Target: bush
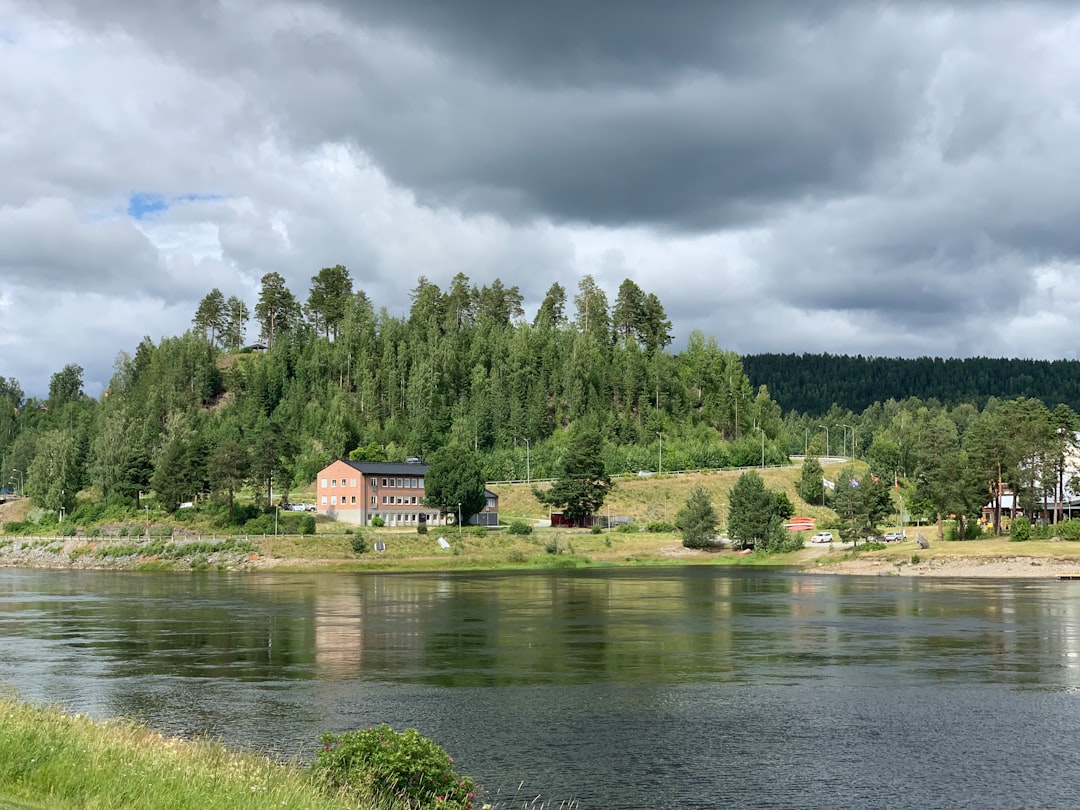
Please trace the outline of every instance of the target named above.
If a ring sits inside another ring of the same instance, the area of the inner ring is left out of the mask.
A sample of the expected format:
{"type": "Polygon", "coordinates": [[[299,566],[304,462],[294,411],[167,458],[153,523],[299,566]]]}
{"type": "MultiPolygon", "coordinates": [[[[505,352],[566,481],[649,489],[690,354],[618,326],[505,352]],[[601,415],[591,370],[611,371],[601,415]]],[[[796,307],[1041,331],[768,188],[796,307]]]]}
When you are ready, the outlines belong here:
{"type": "Polygon", "coordinates": [[[953,541],[961,539],[958,527],[958,521],[951,519],[943,521],[942,535],[944,541],[953,541]]]}
{"type": "Polygon", "coordinates": [[[533,526],[525,520],[515,520],[510,523],[507,531],[511,534],[516,535],[528,535],[533,533],[533,526]]]}
{"type": "Polygon", "coordinates": [[[398,733],[385,723],[365,730],[347,732],[340,735],[322,734],[322,746],[311,769],[316,782],[333,795],[343,791],[356,794],[360,804],[370,804],[380,796],[391,796],[418,810],[441,808],[467,810],[473,807],[475,786],[471,777],[458,775],[453,768],[453,760],[442,748],[413,729],[398,733]]]}
{"type": "Polygon", "coordinates": [[[623,523],[616,526],[616,531],[622,533],[636,533],[639,529],[632,523],[623,523]]]}
{"type": "Polygon", "coordinates": [[[910,559],[911,565],[916,565],[920,563],[921,559],[918,554],[913,554],[910,559]]]}
{"type": "Polygon", "coordinates": [[[673,532],[676,528],[674,524],[666,521],[653,521],[646,524],[646,531],[652,533],[660,533],[673,532]]]}
{"type": "Polygon", "coordinates": [[[1031,526],[1030,521],[1025,517],[1021,516],[1014,519],[1012,522],[1010,533],[1012,541],[1020,542],[1029,540],[1031,537],[1031,526]]]}
{"type": "Polygon", "coordinates": [[[363,532],[357,529],[351,541],[351,546],[353,553],[360,555],[366,553],[368,549],[367,539],[363,532]]]}
{"type": "Polygon", "coordinates": [[[603,532],[603,528],[598,524],[594,524],[590,530],[592,534],[597,535],[601,534],[603,532]]]}
{"type": "Polygon", "coordinates": [[[381,528],[385,526],[385,520],[382,518],[377,516],[371,519],[371,526],[377,528],[381,528]]]}
{"type": "Polygon", "coordinates": [[[888,547],[884,543],[873,540],[868,540],[858,547],[858,551],[875,551],[884,550],[888,547]]]}
{"type": "Polygon", "coordinates": [[[426,535],[428,532],[428,528],[426,522],[418,523],[417,529],[417,533],[421,535],[426,535]]]}
{"type": "Polygon", "coordinates": [[[512,563],[524,563],[526,559],[524,552],[519,549],[512,549],[508,555],[508,561],[512,563]]]}

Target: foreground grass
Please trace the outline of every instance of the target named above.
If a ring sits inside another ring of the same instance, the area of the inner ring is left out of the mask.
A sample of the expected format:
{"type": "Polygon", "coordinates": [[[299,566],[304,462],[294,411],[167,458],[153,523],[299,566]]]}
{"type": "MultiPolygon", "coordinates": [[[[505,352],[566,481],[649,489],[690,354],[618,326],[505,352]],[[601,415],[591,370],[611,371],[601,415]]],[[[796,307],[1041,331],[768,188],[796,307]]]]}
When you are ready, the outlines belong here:
{"type": "Polygon", "coordinates": [[[58,710],[28,705],[9,698],[0,698],[0,810],[25,810],[81,808],[104,810],[127,808],[162,810],[235,810],[239,808],[294,808],[298,810],[337,810],[358,805],[327,796],[307,780],[303,770],[252,754],[236,754],[213,742],[188,742],[164,736],[131,722],[98,723],[84,717],[67,715],[58,710]]]}

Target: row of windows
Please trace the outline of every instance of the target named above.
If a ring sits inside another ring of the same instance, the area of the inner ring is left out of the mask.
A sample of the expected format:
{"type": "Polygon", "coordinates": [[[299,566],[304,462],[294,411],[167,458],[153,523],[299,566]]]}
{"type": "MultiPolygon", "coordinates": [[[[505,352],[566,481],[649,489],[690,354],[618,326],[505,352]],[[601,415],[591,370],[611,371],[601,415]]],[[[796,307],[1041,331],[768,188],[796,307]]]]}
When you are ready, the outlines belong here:
{"type": "MultiPolygon", "coordinates": [[[[424,485],[424,478],[381,478],[382,487],[393,488],[423,489],[424,485]]],[[[329,479],[323,478],[320,483],[322,489],[331,488],[346,488],[346,478],[333,478],[329,479]]],[[[348,486],[354,489],[357,485],[357,478],[348,478],[348,486]]],[[[372,488],[377,488],[379,479],[372,476],[370,483],[372,488]]]]}
{"type": "MultiPolygon", "coordinates": [[[[329,479],[329,488],[337,488],[338,484],[338,479],[334,478],[335,479],[329,479]]],[[[349,486],[355,488],[357,483],[356,477],[349,479],[349,486]]],[[[321,479],[321,488],[327,488],[328,483],[326,478],[321,479]]],[[[343,488],[346,486],[346,479],[342,478],[339,485],[343,488]]]]}
{"type": "MultiPolygon", "coordinates": [[[[423,488],[424,478],[381,478],[382,487],[395,488],[423,488]]],[[[370,480],[371,486],[375,489],[378,485],[378,479],[373,476],[370,480]]]]}
{"type": "MultiPolygon", "coordinates": [[[[355,495],[349,496],[342,495],[340,499],[340,504],[344,506],[347,502],[345,498],[350,497],[349,503],[356,504],[357,500],[355,495]]],[[[338,498],[335,494],[334,496],[329,496],[329,500],[330,505],[338,505],[338,498]]],[[[326,495],[322,495],[321,498],[321,505],[327,505],[328,499],[326,495]]]]}
{"type": "MultiPolygon", "coordinates": [[[[419,501],[417,496],[390,496],[382,495],[382,505],[417,505],[419,501]]],[[[329,505],[334,506],[339,504],[338,495],[325,496],[324,494],[321,498],[321,504],[325,506],[328,502],[329,497],[329,505]]],[[[343,495],[340,498],[340,505],[357,504],[357,497],[354,495],[349,496],[343,495]]],[[[371,505],[374,506],[378,505],[377,498],[379,496],[371,495],[371,505]]]]}
{"type": "MultiPolygon", "coordinates": [[[[371,518],[381,518],[390,525],[398,525],[404,523],[419,523],[419,513],[377,513],[371,518]]],[[[437,517],[437,514],[428,514],[426,518],[427,522],[434,523],[437,517]]]]}

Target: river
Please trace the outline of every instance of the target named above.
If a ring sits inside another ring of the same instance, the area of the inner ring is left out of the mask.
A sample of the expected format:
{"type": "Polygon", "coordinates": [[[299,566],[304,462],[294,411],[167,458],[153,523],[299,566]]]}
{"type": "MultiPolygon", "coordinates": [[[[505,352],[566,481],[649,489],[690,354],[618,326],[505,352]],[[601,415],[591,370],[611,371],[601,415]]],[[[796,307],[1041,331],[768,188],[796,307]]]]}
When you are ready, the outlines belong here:
{"type": "Polygon", "coordinates": [[[574,798],[581,808],[725,807],[1062,808],[1080,806],[1080,583],[826,576],[689,567],[496,573],[397,574],[149,573],[0,569],[0,682],[24,697],[103,717],[132,716],[171,734],[205,735],[286,757],[311,757],[321,731],[341,731],[382,722],[418,729],[450,750],[460,771],[474,776],[503,808],[540,795],[549,808],[574,798]]]}

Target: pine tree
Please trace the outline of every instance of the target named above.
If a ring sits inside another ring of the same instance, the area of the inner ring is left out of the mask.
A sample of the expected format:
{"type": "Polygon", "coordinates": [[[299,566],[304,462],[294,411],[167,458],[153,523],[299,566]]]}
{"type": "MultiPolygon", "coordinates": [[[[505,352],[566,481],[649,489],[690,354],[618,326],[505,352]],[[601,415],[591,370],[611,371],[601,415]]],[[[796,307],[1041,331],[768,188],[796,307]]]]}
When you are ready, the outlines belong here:
{"type": "Polygon", "coordinates": [[[703,548],[709,545],[716,532],[718,517],[708,493],[701,485],[694,487],[688,500],[676,517],[676,525],[683,533],[683,545],[688,548],[703,548]]]}
{"type": "Polygon", "coordinates": [[[610,478],[605,471],[602,453],[602,441],[598,431],[587,428],[580,428],[573,433],[559,475],[549,490],[545,491],[533,488],[534,495],[542,502],[562,508],[564,516],[571,525],[578,525],[588,516],[599,510],[612,486],[610,478]]]}

